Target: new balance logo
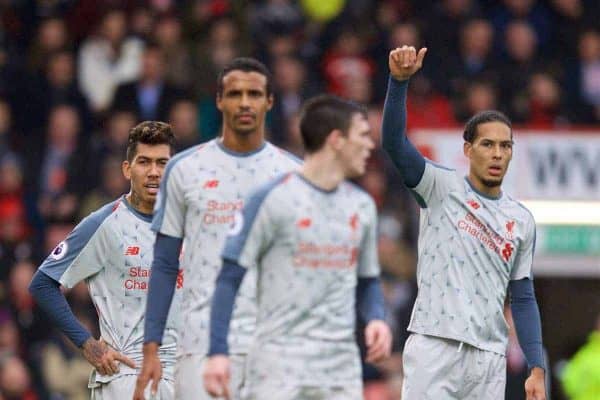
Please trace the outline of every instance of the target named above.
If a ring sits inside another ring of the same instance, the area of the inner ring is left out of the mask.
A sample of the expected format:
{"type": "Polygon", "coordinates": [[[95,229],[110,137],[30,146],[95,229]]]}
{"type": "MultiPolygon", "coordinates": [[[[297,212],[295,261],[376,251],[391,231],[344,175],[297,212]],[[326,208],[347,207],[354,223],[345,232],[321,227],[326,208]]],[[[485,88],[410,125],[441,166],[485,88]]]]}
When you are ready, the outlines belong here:
{"type": "Polygon", "coordinates": [[[480,208],[480,204],[478,203],[474,200],[468,200],[467,202],[472,208],[477,210],[478,209],[480,208]]]}
{"type": "Polygon", "coordinates": [[[300,228],[309,228],[312,222],[310,218],[304,218],[299,220],[298,219],[297,226],[300,228]]]}
{"type": "Polygon", "coordinates": [[[137,246],[130,246],[126,248],[125,254],[126,256],[131,255],[129,256],[134,256],[139,254],[140,248],[137,246]]]}
{"type": "Polygon", "coordinates": [[[203,187],[204,189],[208,189],[217,188],[219,184],[219,180],[213,179],[215,180],[209,180],[204,183],[203,187]]]}

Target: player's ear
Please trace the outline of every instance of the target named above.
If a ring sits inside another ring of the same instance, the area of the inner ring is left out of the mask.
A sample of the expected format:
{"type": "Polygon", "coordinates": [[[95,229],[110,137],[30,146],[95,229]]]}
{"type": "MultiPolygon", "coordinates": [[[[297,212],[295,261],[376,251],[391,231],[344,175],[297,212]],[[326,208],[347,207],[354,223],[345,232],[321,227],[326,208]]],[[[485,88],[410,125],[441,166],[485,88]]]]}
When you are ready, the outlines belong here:
{"type": "Polygon", "coordinates": [[[274,97],[273,93],[272,93],[267,96],[267,110],[271,110],[272,107],[274,103],[274,97]]]}
{"type": "Polygon", "coordinates": [[[328,136],[327,135],[326,143],[330,146],[335,150],[340,150],[343,146],[345,142],[345,136],[342,132],[342,131],[338,129],[335,129],[330,132],[328,136]]]}
{"type": "Polygon", "coordinates": [[[124,160],[122,163],[122,172],[124,176],[127,180],[130,180],[131,178],[131,166],[128,160],[124,160]]]}
{"type": "Polygon", "coordinates": [[[463,146],[463,150],[464,154],[467,158],[470,158],[470,153],[472,148],[472,144],[469,142],[465,141],[463,146]]]}
{"type": "Polygon", "coordinates": [[[216,95],[216,99],[215,101],[217,108],[219,111],[223,111],[222,108],[222,97],[221,93],[217,93],[216,95]]]}

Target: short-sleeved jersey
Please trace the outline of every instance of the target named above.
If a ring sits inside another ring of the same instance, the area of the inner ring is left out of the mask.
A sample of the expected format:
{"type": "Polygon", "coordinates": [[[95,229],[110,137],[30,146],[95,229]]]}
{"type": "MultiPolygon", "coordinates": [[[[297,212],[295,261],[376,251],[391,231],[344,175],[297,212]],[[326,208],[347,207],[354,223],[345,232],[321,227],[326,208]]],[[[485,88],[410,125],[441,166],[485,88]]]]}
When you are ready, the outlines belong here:
{"type": "MultiPolygon", "coordinates": [[[[300,161],[288,153],[268,143],[255,152],[242,154],[233,152],[224,147],[218,138],[206,143],[193,147],[174,157],[167,166],[155,211],[152,229],[166,235],[183,239],[182,259],[180,265],[184,272],[186,283],[183,293],[182,305],[183,323],[180,338],[180,354],[206,354],[208,347],[208,328],[211,302],[217,275],[222,265],[220,254],[228,231],[233,224],[235,213],[242,209],[245,197],[252,189],[276,176],[299,166],[300,161]]],[[[229,340],[229,345],[232,353],[245,354],[251,341],[255,326],[256,312],[255,287],[257,278],[251,274],[245,278],[235,305],[229,340]]]]}
{"type": "MultiPolygon", "coordinates": [[[[64,286],[70,288],[82,280],[86,281],[90,295],[98,313],[101,336],[111,347],[133,360],[139,368],[144,358],[142,353],[147,290],[151,270],[155,233],[150,229],[152,217],[140,213],[131,207],[124,196],[119,199],[102,207],[81,221],[63,242],[59,244],[40,266],[40,270],[64,286]]],[[[177,342],[178,312],[171,312],[167,324],[163,343],[159,350],[159,355],[166,379],[173,379],[177,342]]],[[[107,382],[121,375],[138,373],[122,363],[120,373],[109,377],[96,374],[97,382],[107,382]]],[[[179,306],[180,290],[177,290],[171,306],[172,309],[179,306]]],[[[178,277],[178,289],[183,285],[182,277],[178,277]]]]}
{"type": "Polygon", "coordinates": [[[421,182],[413,189],[421,206],[417,277],[418,281],[418,293],[408,331],[462,341],[481,349],[505,354],[507,342],[507,326],[502,312],[510,280],[530,278],[535,242],[535,222],[529,211],[505,193],[497,198],[490,198],[476,191],[466,178],[459,176],[456,172],[427,162],[421,182]]]}
{"type": "Polygon", "coordinates": [[[379,275],[376,241],[376,208],[370,196],[350,183],[344,182],[334,191],[326,192],[314,186],[297,173],[288,173],[258,190],[250,198],[228,238],[222,257],[250,269],[258,269],[258,315],[255,339],[249,355],[248,367],[249,381],[268,378],[304,385],[333,386],[360,382],[361,373],[359,356],[355,339],[355,302],[357,277],[375,277],[379,275]]]}

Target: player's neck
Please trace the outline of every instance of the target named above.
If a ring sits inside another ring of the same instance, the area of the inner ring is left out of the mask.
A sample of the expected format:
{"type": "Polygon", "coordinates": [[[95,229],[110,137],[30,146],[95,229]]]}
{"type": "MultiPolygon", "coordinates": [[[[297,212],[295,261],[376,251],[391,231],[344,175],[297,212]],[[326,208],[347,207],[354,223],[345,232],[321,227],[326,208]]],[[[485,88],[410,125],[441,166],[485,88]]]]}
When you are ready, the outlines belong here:
{"type": "Polygon", "coordinates": [[[316,186],[324,190],[329,191],[336,189],[341,182],[345,179],[344,173],[334,161],[327,159],[327,154],[319,153],[305,156],[303,165],[300,169],[300,174],[306,179],[316,186]]]}
{"type": "Polygon", "coordinates": [[[491,187],[486,185],[479,179],[472,174],[469,174],[467,178],[470,184],[477,192],[481,193],[486,196],[493,198],[498,198],[501,194],[502,190],[500,185],[491,187]]]}
{"type": "Polygon", "coordinates": [[[140,213],[150,215],[154,212],[153,211],[154,203],[150,204],[143,201],[131,190],[125,197],[127,201],[131,206],[134,209],[140,213]]]}
{"type": "Polygon", "coordinates": [[[234,152],[241,153],[246,153],[254,151],[260,148],[264,142],[264,131],[260,130],[247,134],[238,134],[224,127],[221,142],[224,147],[234,152]]]}

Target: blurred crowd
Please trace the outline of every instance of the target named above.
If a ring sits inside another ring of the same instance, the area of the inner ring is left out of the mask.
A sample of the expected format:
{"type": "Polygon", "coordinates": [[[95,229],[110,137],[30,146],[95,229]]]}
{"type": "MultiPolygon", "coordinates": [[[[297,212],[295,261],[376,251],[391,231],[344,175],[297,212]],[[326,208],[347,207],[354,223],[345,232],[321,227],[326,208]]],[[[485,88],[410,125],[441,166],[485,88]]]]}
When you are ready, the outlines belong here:
{"type": "MultiPolygon", "coordinates": [[[[301,156],[302,152],[297,123],[302,100],[325,90],[367,105],[377,141],[387,80],[387,56],[389,49],[406,44],[429,49],[424,68],[409,85],[408,129],[457,127],[476,111],[493,108],[506,112],[516,123],[530,128],[556,129],[600,123],[600,3],[596,0],[353,0],[340,1],[288,0],[239,1],[229,0],[0,0],[0,399],[85,399],[88,367],[71,344],[53,330],[28,294],[27,286],[38,264],[84,215],[129,190],[120,170],[129,129],[138,121],[152,119],[171,122],[180,150],[218,135],[221,117],[214,103],[217,72],[236,56],[253,56],[264,62],[274,74],[275,104],[268,118],[269,140],[301,156]]],[[[395,333],[395,356],[384,365],[365,367],[366,390],[371,399],[397,399],[401,380],[400,356],[415,295],[416,206],[381,153],[376,151],[366,175],[359,183],[375,198],[380,211],[379,245],[389,319],[395,333]]],[[[67,295],[80,320],[96,331],[96,315],[83,285],[67,295]]]]}

